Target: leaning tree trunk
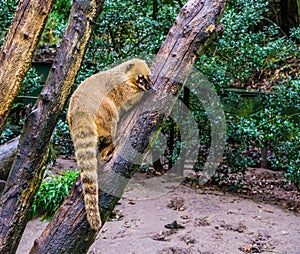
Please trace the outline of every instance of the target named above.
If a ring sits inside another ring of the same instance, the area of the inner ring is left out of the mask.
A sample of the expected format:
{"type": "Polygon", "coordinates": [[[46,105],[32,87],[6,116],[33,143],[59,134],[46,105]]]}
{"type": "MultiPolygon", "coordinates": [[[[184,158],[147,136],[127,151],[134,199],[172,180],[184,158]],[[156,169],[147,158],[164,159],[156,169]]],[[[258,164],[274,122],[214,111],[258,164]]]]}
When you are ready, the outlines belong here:
{"type": "Polygon", "coordinates": [[[21,0],[18,5],[13,21],[0,53],[0,96],[1,100],[0,109],[0,137],[11,107],[20,89],[24,77],[30,66],[32,57],[37,46],[41,34],[45,25],[46,21],[55,0],[21,0]]]}
{"type": "MultiPolygon", "coordinates": [[[[152,131],[154,131],[165,116],[159,112],[163,112],[167,114],[171,111],[172,105],[168,99],[168,94],[173,94],[175,99],[176,98],[190,70],[199,54],[206,48],[213,34],[218,30],[216,26],[225,7],[226,0],[190,0],[181,10],[174,24],[154,61],[152,68],[152,80],[158,92],[151,98],[149,97],[142,102],[139,108],[132,110],[131,114],[121,121],[122,131],[126,137],[125,141],[119,144],[118,149],[111,160],[105,165],[103,173],[100,178],[99,203],[102,221],[105,222],[117,202],[120,198],[129,179],[138,169],[138,165],[124,159],[124,155],[136,161],[140,160],[134,152],[131,153],[133,147],[138,151],[143,153],[149,144],[149,138],[152,131]]],[[[78,254],[86,253],[93,242],[98,232],[91,230],[87,221],[83,199],[75,185],[70,194],[59,209],[51,222],[44,231],[40,237],[36,239],[33,247],[30,253],[46,253],[50,254],[55,253],[69,253],[78,254]]]]}
{"type": "MultiPolygon", "coordinates": [[[[65,32],[57,58],[52,67],[44,88],[36,104],[26,119],[24,124],[23,133],[20,139],[17,154],[4,190],[1,198],[0,217],[0,253],[15,253],[19,242],[27,222],[30,218],[33,199],[41,182],[44,169],[43,167],[48,149],[51,135],[68,96],[85,52],[92,30],[92,26],[96,21],[102,7],[103,1],[75,0],[73,4],[70,15],[68,25],[65,32]]],[[[41,23],[39,16],[30,16],[31,19],[41,23]]],[[[45,5],[45,1],[38,2],[40,8],[45,5]]],[[[28,16],[23,18],[27,20],[28,16]]],[[[20,56],[14,56],[15,59],[20,56]]],[[[24,33],[26,30],[22,34],[27,38],[24,33]]]]}

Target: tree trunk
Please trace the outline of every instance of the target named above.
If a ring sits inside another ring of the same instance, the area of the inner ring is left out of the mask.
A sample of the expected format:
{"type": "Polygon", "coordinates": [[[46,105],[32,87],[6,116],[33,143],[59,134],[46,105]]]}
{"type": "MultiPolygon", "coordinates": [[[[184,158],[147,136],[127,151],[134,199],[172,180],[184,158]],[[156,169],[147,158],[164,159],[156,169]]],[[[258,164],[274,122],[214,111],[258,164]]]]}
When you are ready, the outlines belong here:
{"type": "Polygon", "coordinates": [[[173,159],[172,157],[174,156],[173,152],[174,154],[175,136],[175,125],[176,123],[172,120],[174,119],[170,119],[169,135],[168,136],[167,145],[168,149],[167,154],[169,158],[168,163],[167,170],[170,170],[173,166],[173,159]]]}
{"type": "MultiPolygon", "coordinates": [[[[225,7],[226,0],[190,0],[181,10],[176,20],[152,65],[152,80],[157,91],[153,97],[149,97],[142,101],[140,107],[132,109],[130,114],[121,120],[118,134],[123,133],[125,137],[124,141],[118,143],[118,149],[111,160],[106,164],[99,180],[99,203],[102,221],[105,222],[122,194],[130,178],[139,167],[136,162],[141,160],[133,148],[143,154],[148,146],[151,132],[156,130],[164,117],[170,112],[173,105],[168,100],[168,94],[173,94],[175,99],[198,55],[197,52],[203,52],[207,47],[212,35],[217,31],[216,26],[225,7]]],[[[36,239],[30,253],[74,253],[86,253],[93,242],[98,232],[91,230],[87,221],[83,198],[74,186],[70,194],[40,237],[36,239]]]]}
{"type": "Polygon", "coordinates": [[[280,1],[281,15],[281,22],[282,22],[281,26],[283,30],[286,34],[289,34],[290,30],[290,28],[297,27],[299,26],[300,18],[299,14],[300,6],[300,1],[298,0],[282,0],[280,1]]]}
{"type": "MultiPolygon", "coordinates": [[[[186,164],[186,155],[188,151],[188,149],[184,146],[182,146],[181,149],[179,161],[179,165],[178,169],[182,169],[181,172],[181,176],[183,176],[183,171],[186,164]]],[[[190,92],[189,88],[185,87],[183,89],[183,103],[189,110],[190,104],[190,92]]],[[[179,172],[176,174],[179,175],[179,172]]]]}
{"type": "MultiPolygon", "coordinates": [[[[31,215],[31,208],[34,196],[37,191],[42,179],[44,168],[44,164],[49,145],[50,138],[57,121],[58,117],[61,113],[66,100],[69,95],[73,83],[85,52],[92,30],[92,26],[95,22],[101,10],[103,1],[78,0],[73,2],[68,25],[65,32],[57,58],[54,62],[43,90],[36,104],[26,119],[24,124],[23,133],[20,139],[16,158],[14,162],[6,185],[1,198],[0,217],[0,253],[15,253],[19,242],[27,222],[31,215]]],[[[30,19],[40,22],[39,17],[34,17],[30,16],[30,19]]],[[[44,6],[45,2],[39,2],[39,7],[44,6]]],[[[13,57],[19,59],[19,54],[13,57]]]]}
{"type": "Polygon", "coordinates": [[[0,136],[3,129],[10,109],[20,89],[23,80],[30,66],[32,57],[35,50],[49,14],[55,0],[21,0],[18,5],[13,21],[0,53],[0,96],[1,100],[0,109],[0,136]]]}
{"type": "Polygon", "coordinates": [[[260,167],[263,168],[268,169],[268,158],[267,158],[269,147],[270,149],[269,145],[269,142],[268,141],[264,141],[263,144],[261,151],[261,157],[262,159],[260,163],[260,167]]]}
{"type": "Polygon", "coordinates": [[[16,152],[17,154],[17,149],[19,141],[19,136],[9,141],[2,145],[0,145],[0,180],[4,180],[6,181],[8,177],[10,169],[15,158],[16,152]]]}
{"type": "Polygon", "coordinates": [[[153,5],[152,18],[153,20],[157,20],[158,8],[158,0],[153,0],[152,5],[153,5]]]}

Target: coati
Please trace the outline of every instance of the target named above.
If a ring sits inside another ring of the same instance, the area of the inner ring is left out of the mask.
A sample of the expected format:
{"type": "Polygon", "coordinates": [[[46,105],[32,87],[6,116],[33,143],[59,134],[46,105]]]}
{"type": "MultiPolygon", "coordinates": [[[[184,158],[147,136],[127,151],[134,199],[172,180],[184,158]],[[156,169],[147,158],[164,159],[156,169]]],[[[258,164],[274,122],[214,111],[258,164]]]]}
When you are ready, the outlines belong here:
{"type": "Polygon", "coordinates": [[[145,61],[138,59],[132,59],[113,68],[96,74],[88,78],[80,84],[71,97],[68,110],[67,117],[75,150],[75,155],[80,172],[86,212],[88,221],[92,229],[96,230],[100,229],[102,224],[99,211],[98,202],[98,194],[97,165],[99,161],[107,161],[111,158],[114,151],[113,138],[115,138],[121,108],[126,111],[140,100],[144,91],[151,89],[150,82],[150,70],[145,61]]]}

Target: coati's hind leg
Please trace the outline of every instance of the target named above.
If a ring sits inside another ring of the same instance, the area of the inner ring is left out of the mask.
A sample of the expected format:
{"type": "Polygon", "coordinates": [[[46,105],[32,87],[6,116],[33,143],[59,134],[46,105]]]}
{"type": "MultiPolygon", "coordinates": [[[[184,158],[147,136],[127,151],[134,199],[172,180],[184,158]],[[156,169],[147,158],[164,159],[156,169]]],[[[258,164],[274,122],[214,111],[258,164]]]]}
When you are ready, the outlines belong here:
{"type": "Polygon", "coordinates": [[[112,138],[110,136],[102,139],[99,146],[99,151],[98,160],[108,162],[112,157],[115,151],[115,146],[114,146],[112,138]]]}
{"type": "Polygon", "coordinates": [[[101,106],[96,119],[96,124],[98,128],[98,134],[100,139],[98,145],[99,152],[98,159],[100,161],[108,162],[112,157],[115,150],[114,141],[116,137],[117,128],[117,124],[119,120],[119,116],[118,109],[116,106],[114,101],[110,97],[105,97],[102,101],[101,106]]]}

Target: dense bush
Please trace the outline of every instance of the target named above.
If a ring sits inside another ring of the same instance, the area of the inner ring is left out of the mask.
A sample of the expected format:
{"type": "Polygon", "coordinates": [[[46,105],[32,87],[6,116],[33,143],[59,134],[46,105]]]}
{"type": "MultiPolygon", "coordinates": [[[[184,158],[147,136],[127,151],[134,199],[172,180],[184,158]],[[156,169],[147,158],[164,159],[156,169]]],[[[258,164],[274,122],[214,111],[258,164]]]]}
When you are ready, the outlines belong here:
{"type": "Polygon", "coordinates": [[[55,3],[51,13],[50,14],[44,30],[40,40],[40,46],[44,46],[45,45],[49,46],[58,45],[60,42],[65,28],[67,24],[69,14],[72,3],[72,1],[70,0],[57,0],[55,3]]]}
{"type": "Polygon", "coordinates": [[[276,67],[279,62],[286,59],[291,54],[295,54],[298,50],[294,41],[287,38],[281,31],[280,27],[271,22],[268,26],[263,26],[265,20],[264,15],[267,15],[269,3],[262,0],[253,0],[249,1],[237,0],[231,6],[227,8],[221,21],[224,26],[224,32],[220,38],[214,43],[213,47],[209,49],[208,53],[201,57],[199,64],[201,70],[217,88],[223,88],[231,86],[233,80],[238,80],[245,81],[250,78],[252,72],[258,69],[272,67],[276,67]]]}
{"type": "MultiPolygon", "coordinates": [[[[269,13],[269,2],[260,0],[252,1],[237,0],[239,1],[231,1],[221,21],[224,25],[224,33],[200,60],[198,66],[201,70],[214,85],[219,92],[223,94],[223,100],[232,105],[238,105],[241,101],[240,95],[235,93],[223,93],[224,89],[243,83],[261,82],[261,80],[254,80],[255,76],[253,73],[263,73],[269,71],[280,74],[284,69],[288,69],[289,65],[283,63],[291,59],[299,59],[299,49],[296,43],[299,38],[300,27],[292,29],[290,39],[283,34],[279,26],[264,17],[269,13]],[[265,25],[267,20],[269,24],[265,25]]],[[[266,81],[267,85],[256,88],[263,90],[257,98],[260,100],[260,109],[247,115],[231,114],[227,113],[228,126],[227,145],[224,156],[224,161],[220,173],[225,175],[230,172],[242,172],[249,166],[260,166],[260,161],[263,159],[261,153],[263,149],[268,149],[267,158],[269,166],[275,169],[283,169],[287,174],[288,178],[296,183],[300,182],[299,161],[299,116],[300,112],[299,103],[299,79],[298,75],[289,76],[283,73],[276,83],[271,75],[266,81]]]]}
{"type": "Polygon", "coordinates": [[[170,4],[160,3],[155,21],[153,18],[153,7],[151,2],[131,0],[127,1],[115,1],[107,0],[105,3],[95,28],[80,72],[77,79],[77,84],[90,75],[113,64],[115,64],[119,61],[135,56],[147,55],[156,53],[173,23],[174,19],[181,8],[177,2],[170,4]]]}
{"type": "Polygon", "coordinates": [[[22,85],[19,95],[16,99],[12,107],[4,130],[1,135],[0,144],[4,143],[9,140],[17,136],[21,133],[22,128],[26,111],[26,105],[33,105],[39,94],[41,90],[42,86],[41,75],[37,73],[34,67],[31,67],[27,73],[22,85]]]}
{"type": "Polygon", "coordinates": [[[58,154],[70,154],[74,153],[73,142],[72,144],[69,127],[66,120],[59,119],[53,134],[52,143],[53,143],[53,147],[57,152],[58,150],[58,154]]]}
{"type": "Polygon", "coordinates": [[[15,12],[17,0],[13,0],[11,1],[6,1],[0,5],[0,49],[3,43],[10,26],[12,20],[15,12]]]}
{"type": "Polygon", "coordinates": [[[300,83],[300,79],[284,82],[281,86],[274,87],[273,91],[262,96],[262,109],[253,113],[247,117],[237,115],[229,117],[228,132],[228,145],[231,149],[227,156],[230,156],[226,162],[227,166],[231,166],[232,169],[243,170],[250,165],[259,167],[262,159],[261,153],[262,149],[268,149],[267,159],[269,167],[275,169],[284,169],[287,174],[288,178],[296,183],[300,181],[299,174],[300,162],[299,151],[300,137],[299,133],[300,127],[300,99],[299,95],[300,83]],[[251,152],[251,148],[256,148],[256,150],[251,152]]]}

